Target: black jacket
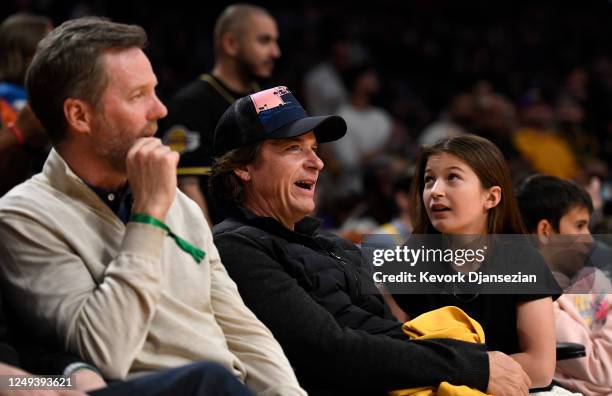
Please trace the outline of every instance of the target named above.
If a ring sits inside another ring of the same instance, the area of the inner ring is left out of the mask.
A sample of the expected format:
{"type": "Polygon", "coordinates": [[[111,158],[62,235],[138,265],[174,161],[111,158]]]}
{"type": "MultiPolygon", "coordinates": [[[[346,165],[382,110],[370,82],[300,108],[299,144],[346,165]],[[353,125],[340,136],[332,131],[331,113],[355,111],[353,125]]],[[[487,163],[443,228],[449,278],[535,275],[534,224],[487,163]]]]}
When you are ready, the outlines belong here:
{"type": "MultiPolygon", "coordinates": [[[[64,370],[69,364],[83,361],[78,357],[63,351],[61,347],[56,345],[49,340],[40,340],[33,336],[26,327],[12,326],[8,326],[8,322],[5,314],[12,312],[2,305],[2,295],[0,292],[0,362],[17,367],[19,367],[36,374],[53,375],[62,374],[64,370]]],[[[16,320],[11,322],[15,324],[16,320]]],[[[9,317],[14,317],[14,314],[9,317]]]]}
{"type": "Polygon", "coordinates": [[[214,240],[224,265],[235,282],[246,304],[271,331],[282,346],[291,363],[302,386],[312,395],[335,394],[371,395],[397,389],[428,385],[437,385],[442,381],[474,387],[485,391],[488,384],[488,358],[484,346],[451,340],[410,341],[401,331],[401,324],[392,317],[372,281],[362,266],[360,250],[353,244],[332,234],[317,232],[319,221],[308,217],[296,224],[295,232],[286,228],[274,219],[257,216],[245,209],[237,209],[232,216],[213,228],[214,240]]]}

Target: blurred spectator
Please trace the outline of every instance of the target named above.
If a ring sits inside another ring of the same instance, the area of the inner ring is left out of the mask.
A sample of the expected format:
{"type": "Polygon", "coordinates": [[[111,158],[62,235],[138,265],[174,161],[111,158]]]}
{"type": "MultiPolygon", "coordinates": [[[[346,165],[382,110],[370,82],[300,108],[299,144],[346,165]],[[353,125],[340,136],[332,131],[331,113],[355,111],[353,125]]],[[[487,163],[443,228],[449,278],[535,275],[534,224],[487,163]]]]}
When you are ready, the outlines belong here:
{"type": "Polygon", "coordinates": [[[585,103],[589,98],[588,88],[589,84],[589,78],[587,73],[584,68],[580,67],[575,67],[566,75],[563,84],[563,88],[566,93],[571,96],[577,100],[581,103],[585,103]]]}
{"type": "Polygon", "coordinates": [[[419,145],[430,145],[443,138],[452,137],[462,135],[470,132],[474,122],[474,118],[476,114],[475,103],[473,95],[469,93],[461,93],[453,98],[446,113],[437,121],[425,128],[418,139],[419,145]]]}
{"type": "Polygon", "coordinates": [[[256,80],[269,78],[272,74],[276,60],[280,55],[277,24],[266,10],[257,6],[245,4],[237,4],[226,7],[216,21],[214,31],[215,63],[212,71],[197,78],[179,91],[169,105],[169,115],[160,128],[163,133],[163,141],[182,154],[178,170],[180,188],[201,207],[210,225],[222,220],[224,216],[222,208],[214,204],[208,190],[208,176],[212,162],[211,148],[213,143],[213,135],[217,122],[227,107],[244,94],[261,90],[256,80]]]}
{"type": "Polygon", "coordinates": [[[32,59],[38,43],[53,27],[50,19],[42,16],[27,14],[15,14],[5,19],[0,26],[0,107],[2,124],[16,121],[18,112],[27,104],[27,96],[24,85],[26,71],[32,59]]]}
{"type": "Polygon", "coordinates": [[[490,140],[500,149],[511,171],[513,182],[518,182],[533,172],[531,165],[524,159],[514,146],[513,141],[513,136],[514,132],[517,128],[518,123],[515,104],[502,94],[494,91],[492,86],[484,81],[474,86],[473,93],[475,97],[476,106],[473,126],[472,131],[477,134],[490,140]]]}
{"type": "Polygon", "coordinates": [[[44,130],[31,111],[27,107],[27,96],[24,85],[26,72],[36,49],[37,44],[53,27],[50,19],[43,16],[20,13],[12,15],[5,19],[0,26],[0,128],[0,192],[0,196],[29,176],[41,170],[48,151],[49,140],[44,130]]]}
{"type": "Polygon", "coordinates": [[[0,129],[0,196],[4,195],[10,189],[41,169],[48,150],[49,137],[37,118],[32,111],[28,104],[18,113],[16,122],[3,125],[0,129]]]}
{"type": "Polygon", "coordinates": [[[599,162],[599,153],[600,149],[598,140],[596,135],[586,130],[584,125],[585,115],[583,107],[580,101],[568,94],[562,94],[557,98],[556,114],[558,125],[558,131],[561,137],[565,138],[576,154],[577,159],[582,169],[592,166],[596,166],[595,162],[599,162]]]}
{"type": "Polygon", "coordinates": [[[403,245],[407,240],[413,228],[411,214],[410,190],[412,177],[408,176],[401,176],[393,183],[393,199],[397,212],[390,222],[383,224],[372,233],[377,234],[383,234],[388,237],[383,239],[382,235],[377,236],[376,242],[384,244],[385,247],[393,249],[397,246],[403,245]]]}
{"type": "Polygon", "coordinates": [[[405,169],[405,163],[397,161],[388,156],[380,156],[365,164],[363,170],[363,194],[353,195],[354,200],[347,217],[339,223],[338,234],[356,244],[361,244],[363,235],[373,233],[378,226],[391,220],[395,213],[395,206],[393,200],[393,183],[401,169],[405,169]]]}
{"type": "Polygon", "coordinates": [[[336,188],[346,194],[355,194],[359,195],[363,193],[363,169],[368,162],[385,153],[388,148],[388,142],[391,136],[393,124],[390,114],[385,110],[372,104],[373,99],[380,91],[380,85],[378,75],[375,69],[369,63],[353,67],[344,74],[344,79],[350,93],[349,101],[338,109],[337,113],[346,121],[348,128],[347,134],[344,139],[332,143],[339,168],[339,179],[336,184],[336,188]]]}
{"type": "Polygon", "coordinates": [[[513,139],[515,147],[521,154],[524,159],[530,163],[537,172],[556,176],[566,179],[577,177],[579,169],[575,153],[566,139],[558,134],[554,129],[555,116],[554,109],[538,90],[532,89],[523,96],[520,105],[520,116],[522,125],[515,133],[513,139]]]}
{"type": "Polygon", "coordinates": [[[304,80],[305,100],[310,114],[315,115],[335,114],[340,106],[346,102],[348,98],[348,92],[342,80],[343,73],[350,67],[350,63],[352,43],[345,36],[339,36],[327,41],[328,51],[328,58],[306,73],[304,80]]]}

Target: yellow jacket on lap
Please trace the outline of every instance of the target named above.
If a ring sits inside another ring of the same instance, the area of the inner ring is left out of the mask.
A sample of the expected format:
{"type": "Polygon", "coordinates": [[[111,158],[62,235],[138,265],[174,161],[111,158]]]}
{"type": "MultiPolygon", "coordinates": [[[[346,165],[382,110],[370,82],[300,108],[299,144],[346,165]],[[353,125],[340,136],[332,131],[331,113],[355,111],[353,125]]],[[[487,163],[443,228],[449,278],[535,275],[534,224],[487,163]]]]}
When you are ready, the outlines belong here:
{"type": "MultiPolygon", "coordinates": [[[[449,338],[468,342],[479,343],[485,343],[485,336],[481,325],[459,308],[454,306],[446,306],[423,314],[403,324],[402,330],[412,339],[420,339],[449,338]]],[[[446,382],[441,382],[437,388],[433,387],[421,387],[401,390],[391,391],[389,396],[481,396],[485,394],[478,390],[464,386],[453,385],[446,382]]]]}

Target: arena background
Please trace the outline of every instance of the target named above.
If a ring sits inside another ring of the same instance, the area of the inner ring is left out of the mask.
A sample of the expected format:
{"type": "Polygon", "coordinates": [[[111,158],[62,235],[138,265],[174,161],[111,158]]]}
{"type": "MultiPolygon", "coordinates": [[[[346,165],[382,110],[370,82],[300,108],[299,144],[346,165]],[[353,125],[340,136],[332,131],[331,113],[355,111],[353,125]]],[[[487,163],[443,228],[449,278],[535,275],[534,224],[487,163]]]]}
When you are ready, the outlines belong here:
{"type": "MultiPolygon", "coordinates": [[[[417,137],[426,126],[439,119],[455,95],[481,89],[483,84],[491,91],[506,98],[518,109],[533,99],[534,94],[554,106],[561,92],[572,92],[585,114],[580,123],[581,137],[585,136],[597,146],[596,158],[601,163],[595,168],[602,180],[604,200],[612,198],[605,196],[609,178],[608,170],[612,153],[612,88],[612,1],[462,1],[379,1],[367,3],[326,1],[254,2],[266,7],[279,22],[281,55],[272,84],[288,85],[299,98],[303,98],[303,78],[306,72],[321,62],[334,39],[341,38],[354,44],[351,58],[373,62],[381,79],[381,89],[374,102],[390,113],[403,133],[397,153],[411,162],[415,153],[417,137]]],[[[182,85],[211,68],[213,61],[212,32],[214,20],[229,2],[176,0],[171,2],[127,1],[80,1],[23,0],[4,1],[0,11],[1,18],[18,11],[28,11],[50,16],[56,25],[70,18],[86,15],[104,15],[116,21],[140,24],[148,32],[150,40],[148,51],[160,82],[159,95],[165,101],[182,85]]],[[[332,214],[331,226],[339,226],[351,213],[332,214]]],[[[388,221],[394,214],[389,212],[372,214],[378,223],[388,221]]],[[[388,197],[373,197],[368,206],[373,209],[376,203],[388,197]]],[[[353,209],[358,202],[343,205],[334,205],[353,209]]]]}

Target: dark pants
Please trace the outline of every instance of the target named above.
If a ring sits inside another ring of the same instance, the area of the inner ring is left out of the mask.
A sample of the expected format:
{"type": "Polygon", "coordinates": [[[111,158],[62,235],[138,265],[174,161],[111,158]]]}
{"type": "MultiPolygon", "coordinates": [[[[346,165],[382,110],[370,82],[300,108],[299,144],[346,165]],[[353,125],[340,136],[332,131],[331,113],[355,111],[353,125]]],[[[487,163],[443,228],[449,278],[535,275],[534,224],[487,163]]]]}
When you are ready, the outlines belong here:
{"type": "Polygon", "coordinates": [[[189,365],[157,372],[123,382],[121,381],[115,382],[104,388],[89,393],[93,396],[184,396],[224,396],[228,395],[253,396],[251,392],[232,375],[229,371],[218,364],[206,362],[197,362],[189,365]]]}

